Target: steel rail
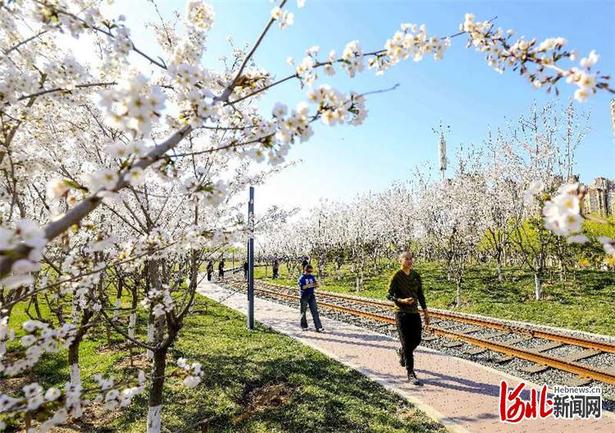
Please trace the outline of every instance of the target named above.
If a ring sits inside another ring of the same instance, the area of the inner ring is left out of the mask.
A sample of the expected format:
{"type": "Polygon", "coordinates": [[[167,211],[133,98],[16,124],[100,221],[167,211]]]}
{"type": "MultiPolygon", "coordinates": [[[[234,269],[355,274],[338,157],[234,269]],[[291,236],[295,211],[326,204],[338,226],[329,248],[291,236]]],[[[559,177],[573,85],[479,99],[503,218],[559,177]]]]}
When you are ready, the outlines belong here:
{"type": "MultiPolygon", "coordinates": [[[[505,343],[491,341],[454,331],[443,329],[436,326],[430,326],[429,331],[435,334],[464,341],[473,345],[481,347],[497,352],[523,359],[571,373],[597,380],[606,383],[615,384],[615,371],[613,372],[582,364],[575,362],[567,362],[545,354],[529,349],[524,349],[512,346],[505,343]]],[[[352,315],[371,319],[389,324],[396,324],[395,319],[375,313],[367,312],[320,301],[319,306],[343,312],[352,315]]],[[[272,290],[260,288],[255,288],[255,290],[264,293],[274,297],[281,297],[287,299],[297,300],[299,296],[281,293],[272,290]]]]}
{"type": "MultiPolygon", "coordinates": [[[[596,350],[607,353],[615,353],[615,343],[594,340],[543,330],[526,328],[521,326],[515,326],[503,323],[494,322],[487,319],[476,317],[472,317],[451,312],[439,310],[430,310],[429,315],[434,318],[452,320],[464,323],[520,334],[528,335],[534,338],[539,338],[596,350]]],[[[318,291],[319,295],[334,298],[347,300],[367,305],[372,305],[384,308],[391,308],[391,303],[372,299],[362,299],[355,296],[351,296],[325,291],[318,291]]],[[[289,290],[289,287],[273,283],[261,283],[289,290]]]]}

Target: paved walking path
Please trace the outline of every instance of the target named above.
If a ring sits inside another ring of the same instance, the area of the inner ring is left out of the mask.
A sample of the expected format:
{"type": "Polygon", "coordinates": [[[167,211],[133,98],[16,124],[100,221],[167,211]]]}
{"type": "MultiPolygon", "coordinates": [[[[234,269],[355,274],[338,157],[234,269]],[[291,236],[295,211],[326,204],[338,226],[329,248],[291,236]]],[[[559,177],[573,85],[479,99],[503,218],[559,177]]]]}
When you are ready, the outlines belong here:
{"type": "MultiPolygon", "coordinates": [[[[505,379],[511,387],[520,384],[520,379],[481,365],[436,351],[420,347],[415,353],[416,372],[425,384],[422,388],[410,384],[405,377],[405,369],[400,368],[395,350],[399,342],[389,337],[357,326],[320,316],[326,333],[300,331],[298,308],[294,309],[278,303],[257,298],[255,302],[255,317],[257,321],[279,332],[287,335],[359,371],[388,389],[406,398],[433,418],[443,423],[450,431],[467,433],[482,432],[502,433],[506,432],[591,433],[615,433],[615,415],[607,412],[598,420],[560,420],[553,418],[525,420],[517,424],[499,422],[499,384],[505,379]]],[[[247,310],[246,295],[225,289],[215,284],[205,283],[199,288],[199,292],[208,297],[245,314],[247,310]]]]}

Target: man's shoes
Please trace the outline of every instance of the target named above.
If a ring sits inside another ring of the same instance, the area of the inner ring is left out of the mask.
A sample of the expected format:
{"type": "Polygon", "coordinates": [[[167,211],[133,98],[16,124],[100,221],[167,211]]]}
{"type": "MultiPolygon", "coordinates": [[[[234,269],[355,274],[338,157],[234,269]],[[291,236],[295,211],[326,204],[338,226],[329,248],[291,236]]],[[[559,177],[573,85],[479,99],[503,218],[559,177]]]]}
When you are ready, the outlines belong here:
{"type": "Polygon", "coordinates": [[[423,386],[423,383],[419,380],[414,372],[408,372],[407,376],[409,381],[413,384],[417,386],[423,386]]]}
{"type": "Polygon", "coordinates": [[[405,367],[406,364],[405,361],[404,353],[402,348],[398,348],[397,351],[397,353],[399,357],[399,362],[402,367],[405,367]]]}
{"type": "Polygon", "coordinates": [[[317,328],[316,331],[317,332],[321,333],[326,331],[325,330],[325,329],[321,327],[322,328],[317,328]]]}
{"type": "Polygon", "coordinates": [[[300,328],[303,330],[301,331],[308,331],[308,328],[307,327],[303,328],[305,327],[300,328]]]}

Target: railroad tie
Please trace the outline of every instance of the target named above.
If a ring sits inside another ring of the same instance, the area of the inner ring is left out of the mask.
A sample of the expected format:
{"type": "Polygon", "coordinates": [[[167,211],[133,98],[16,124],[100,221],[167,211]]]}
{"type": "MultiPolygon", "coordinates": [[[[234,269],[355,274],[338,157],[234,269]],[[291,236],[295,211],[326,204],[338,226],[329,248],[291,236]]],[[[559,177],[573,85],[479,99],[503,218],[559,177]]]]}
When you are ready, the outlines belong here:
{"type": "Polygon", "coordinates": [[[488,351],[488,349],[480,347],[475,347],[464,352],[465,354],[472,355],[478,355],[484,353],[488,351]]]}
{"type": "Polygon", "coordinates": [[[448,323],[441,321],[440,321],[435,324],[441,329],[446,330],[450,330],[454,329],[459,325],[456,323],[448,323]]]}
{"type": "Polygon", "coordinates": [[[563,346],[564,344],[560,342],[548,342],[540,346],[538,346],[532,349],[534,352],[538,352],[539,353],[543,352],[563,346]]]}
{"type": "Polygon", "coordinates": [[[535,364],[527,367],[523,367],[519,369],[522,370],[522,371],[533,374],[542,372],[547,370],[551,367],[541,364],[535,364]]]}
{"type": "Polygon", "coordinates": [[[579,376],[573,376],[562,381],[562,385],[566,386],[573,387],[585,386],[589,384],[593,381],[593,379],[579,376]]]}
{"type": "Polygon", "coordinates": [[[461,331],[458,331],[462,334],[466,334],[466,335],[481,331],[483,329],[476,327],[461,331]]]}
{"type": "Polygon", "coordinates": [[[493,361],[499,364],[502,364],[510,361],[514,358],[513,357],[509,355],[505,355],[501,354],[492,358],[493,361]]]}
{"type": "Polygon", "coordinates": [[[520,336],[522,337],[518,337],[506,343],[507,344],[511,346],[512,346],[516,344],[525,342],[532,339],[532,337],[524,336],[520,336]]]}
{"type": "Polygon", "coordinates": [[[499,331],[498,331],[493,334],[492,334],[487,338],[493,339],[500,338],[502,337],[511,335],[511,333],[509,332],[503,331],[505,332],[499,331]]]}
{"type": "Polygon", "coordinates": [[[602,353],[602,352],[597,350],[591,349],[586,349],[574,354],[570,355],[562,359],[566,362],[573,362],[592,357],[602,353]]]}
{"type": "Polygon", "coordinates": [[[443,344],[444,347],[451,348],[459,347],[466,343],[456,340],[454,340],[443,344]]]}

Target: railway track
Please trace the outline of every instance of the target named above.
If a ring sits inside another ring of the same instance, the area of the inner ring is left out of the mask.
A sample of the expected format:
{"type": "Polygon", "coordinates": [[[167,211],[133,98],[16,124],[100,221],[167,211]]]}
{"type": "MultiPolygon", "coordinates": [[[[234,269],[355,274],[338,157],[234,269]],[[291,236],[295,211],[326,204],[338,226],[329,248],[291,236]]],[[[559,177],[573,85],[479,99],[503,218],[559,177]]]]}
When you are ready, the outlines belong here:
{"type": "MultiPolygon", "coordinates": [[[[423,340],[429,341],[437,338],[446,339],[445,347],[458,347],[464,344],[471,346],[464,352],[473,356],[491,351],[501,355],[495,362],[503,363],[516,359],[521,359],[532,363],[522,371],[532,374],[554,369],[574,374],[578,378],[570,385],[584,385],[592,380],[615,385],[615,343],[610,339],[589,338],[526,325],[513,325],[505,321],[473,315],[430,309],[431,326],[427,330],[423,340]],[[607,368],[592,365],[588,361],[601,356],[607,359],[607,368]]],[[[353,317],[367,320],[381,324],[395,326],[395,319],[390,302],[369,299],[323,291],[318,291],[319,307],[353,317]]],[[[298,298],[297,289],[286,286],[258,281],[255,285],[255,291],[262,296],[280,300],[297,302],[298,298]]],[[[245,281],[228,283],[236,289],[245,290],[245,281]]]]}

